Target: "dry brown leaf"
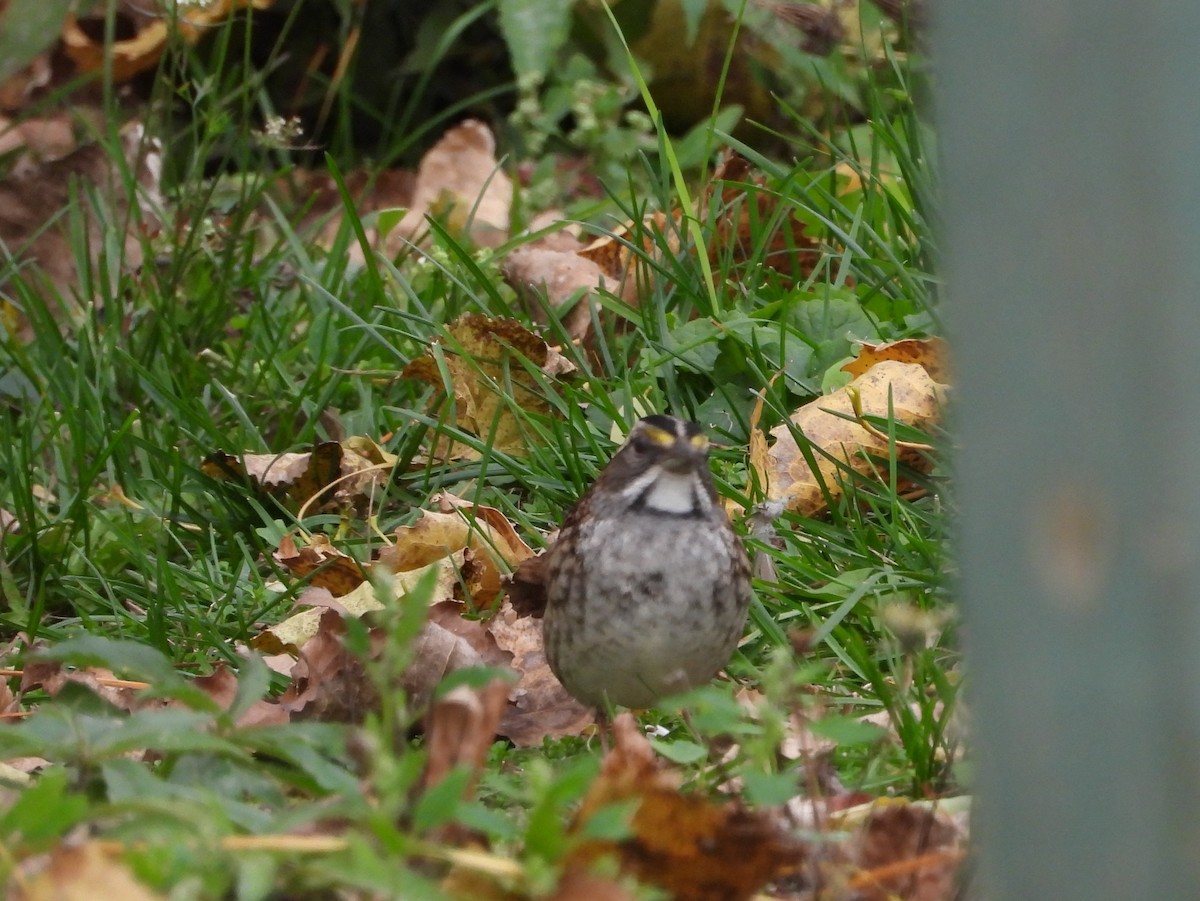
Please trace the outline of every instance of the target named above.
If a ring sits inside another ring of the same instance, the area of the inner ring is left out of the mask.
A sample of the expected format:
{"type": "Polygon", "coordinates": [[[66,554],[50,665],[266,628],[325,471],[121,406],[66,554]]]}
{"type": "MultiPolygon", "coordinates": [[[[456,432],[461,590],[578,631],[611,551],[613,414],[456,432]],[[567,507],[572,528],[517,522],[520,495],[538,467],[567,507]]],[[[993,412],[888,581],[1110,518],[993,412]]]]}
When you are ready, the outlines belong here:
{"type": "Polygon", "coordinates": [[[426,790],[438,784],[455,768],[464,767],[475,775],[463,793],[469,795],[485,764],[489,750],[494,742],[499,721],[506,704],[509,690],[509,681],[502,679],[495,679],[478,689],[458,685],[432,706],[426,719],[426,746],[428,753],[423,785],[426,790]]]}
{"type": "Polygon", "coordinates": [[[554,891],[545,901],[635,901],[635,895],[616,880],[588,872],[578,866],[565,871],[554,891]]]}
{"type": "MultiPolygon", "coordinates": [[[[506,604],[489,621],[466,618],[467,607],[454,596],[465,583],[474,607],[496,600],[501,590],[501,573],[533,555],[501,512],[443,493],[434,498],[440,510],[422,512],[417,524],[397,530],[395,543],[381,551],[376,565],[391,575],[396,596],[412,588],[432,569],[439,575],[428,617],[412,649],[413,657],[401,683],[414,709],[423,709],[444,677],[455,670],[472,666],[511,667],[518,673],[499,731],[521,746],[539,745],[544,738],[579,734],[594,723],[593,712],[570,697],[551,673],[544,654],[540,621],[519,616],[506,604]]],[[[322,700],[322,684],[332,679],[331,670],[349,665],[344,656],[336,655],[326,625],[328,612],[344,618],[382,607],[371,581],[363,581],[337,598],[327,587],[309,587],[298,602],[314,605],[261,632],[249,645],[264,654],[299,654],[302,661],[291,671],[297,682],[287,696],[287,709],[306,710],[315,703],[316,717],[342,713],[337,706],[322,700]],[[321,642],[310,652],[308,646],[319,638],[321,642]]],[[[316,549],[297,549],[293,539],[281,547],[281,561],[301,574],[316,571],[315,583],[325,571],[316,568],[326,564],[346,584],[362,578],[360,570],[323,539],[314,539],[316,549]]]]}
{"type": "Polygon", "coordinates": [[[0,717],[19,711],[20,707],[20,699],[10,688],[7,677],[0,677],[0,717]]]}
{"type": "Polygon", "coordinates": [[[547,602],[545,587],[545,553],[523,560],[506,581],[507,598],[519,616],[541,618],[544,614],[547,602]]]}
{"type": "MultiPolygon", "coordinates": [[[[73,184],[78,182],[95,191],[105,222],[133,222],[132,229],[123,236],[121,264],[132,271],[142,264],[141,223],[150,223],[162,204],[158,193],[161,155],[156,142],[146,141],[141,126],[133,123],[121,131],[121,150],[137,180],[138,210],[128,210],[129,193],[122,180],[122,167],[112,159],[104,146],[94,143],[80,148],[59,159],[20,167],[0,182],[0,243],[17,259],[36,261],[37,267],[23,267],[12,277],[27,282],[59,316],[81,317],[84,303],[92,299],[79,297],[75,257],[65,220],[53,221],[69,203],[73,184]]],[[[91,220],[87,231],[89,256],[94,261],[109,249],[111,229],[102,225],[90,201],[83,206],[91,220]]],[[[24,341],[33,335],[24,316],[9,301],[0,299],[0,324],[24,341]]],[[[114,275],[118,269],[118,259],[108,261],[114,275]]],[[[18,292],[6,291],[0,282],[0,295],[18,292]]]]}
{"type": "MultiPolygon", "coordinates": [[[[219,664],[211,675],[195,677],[193,684],[211,697],[223,709],[227,710],[231,707],[236,696],[238,684],[237,677],[225,664],[219,664]]],[[[288,714],[277,703],[260,699],[240,715],[236,722],[238,727],[254,727],[286,724],[289,720],[288,714]]]]}
{"type": "Polygon", "coordinates": [[[396,455],[386,452],[371,439],[364,436],[355,436],[341,442],[342,450],[341,473],[334,497],[343,505],[361,507],[375,498],[379,492],[383,491],[398,459],[396,455]]]}
{"type": "Polygon", "coordinates": [[[421,511],[417,523],[396,529],[394,544],[380,551],[379,563],[394,572],[407,571],[466,549],[474,566],[464,575],[473,605],[481,610],[491,607],[499,598],[504,573],[532,555],[533,551],[519,537],[512,526],[497,509],[484,506],[477,506],[448,494],[440,494],[431,499],[439,505],[439,511],[421,511]]]}
{"type": "Polygon", "coordinates": [[[551,671],[545,656],[541,620],[519,615],[506,601],[488,623],[489,630],[499,648],[512,656],[511,666],[520,677],[510,694],[510,705],[501,722],[500,732],[520,747],[539,746],[545,737],[556,738],[581,734],[595,723],[595,712],[570,696],[551,671]]]}
{"type": "Polygon", "coordinates": [[[948,901],[960,897],[960,869],[964,855],[965,835],[945,812],[899,799],[875,802],[868,818],[845,850],[858,870],[849,881],[860,901],[948,901]]]}
{"type": "Polygon", "coordinates": [[[51,697],[57,696],[68,683],[82,685],[98,697],[120,710],[130,712],[142,706],[140,691],[143,685],[118,679],[111,670],[101,667],[92,667],[65,669],[59,661],[41,660],[35,658],[27,661],[24,666],[20,690],[22,694],[39,687],[51,697]]]}
{"type": "Polygon", "coordinates": [[[643,220],[640,232],[641,253],[635,253],[632,246],[638,242],[638,231],[632,222],[596,239],[577,252],[578,256],[596,264],[604,276],[612,285],[611,292],[632,306],[638,306],[642,298],[649,294],[655,275],[651,263],[661,260],[664,250],[673,257],[680,249],[679,225],[681,217],[678,210],[669,217],[661,212],[653,212],[643,220]]]}
{"type": "Polygon", "coordinates": [[[37,165],[65,157],[77,148],[78,143],[70,114],[61,112],[43,117],[27,118],[15,123],[0,115],[0,154],[7,154],[19,151],[21,155],[13,165],[12,170],[19,173],[34,170],[37,165]]]}
{"type": "MultiPolygon", "coordinates": [[[[875,475],[878,459],[888,457],[888,438],[843,417],[854,416],[853,391],[859,395],[863,415],[887,418],[889,414],[889,398],[896,421],[927,433],[940,422],[944,386],[932,380],[923,366],[884,360],[845,387],[803,406],[790,420],[811,445],[821,479],[813,473],[785,423],[770,431],[775,442],[770,448],[757,430],[751,440],[751,463],[766,489],[767,499],[785,501],[788,510],[810,517],[826,507],[821,480],[833,498],[842,492],[838,479],[845,465],[864,475],[875,475]]],[[[901,462],[919,471],[928,471],[931,464],[923,452],[897,444],[897,454],[901,462]]]]}
{"type": "MultiPolygon", "coordinates": [[[[148,3],[122,2],[119,13],[135,33],[133,37],[114,41],[108,46],[103,39],[93,39],[94,29],[85,30],[73,14],[68,15],[61,38],[63,51],[81,74],[104,71],[107,60],[111,59],[112,76],[117,83],[127,81],[140,73],[154,68],[163,54],[172,30],[191,44],[210,31],[211,27],[243,8],[267,9],[272,0],[215,0],[201,4],[153,9],[154,1],[148,3]]],[[[101,13],[99,35],[104,34],[103,17],[101,13]]]]}
{"type": "MultiPolygon", "coordinates": [[[[359,723],[371,712],[379,709],[381,699],[374,681],[368,677],[363,660],[348,651],[344,644],[345,627],[343,618],[334,610],[320,610],[317,633],[305,643],[291,672],[293,682],[279,699],[279,706],[297,720],[326,722],[359,723]]],[[[379,652],[386,638],[378,630],[371,630],[371,657],[379,652]]]]}
{"type": "Polygon", "coordinates": [[[490,553],[494,551],[508,564],[512,566],[533,555],[533,551],[518,535],[513,525],[498,509],[468,501],[446,492],[433,495],[431,502],[437,504],[441,512],[448,512],[452,510],[469,511],[476,522],[485,524],[489,533],[489,540],[485,547],[490,553]]]}
{"type": "MultiPolygon", "coordinates": [[[[523,246],[510,253],[503,265],[503,277],[514,289],[536,321],[545,324],[547,317],[537,295],[544,294],[548,305],[557,312],[565,332],[577,341],[588,337],[592,324],[593,290],[605,287],[606,275],[597,263],[582,256],[577,252],[523,246]]],[[[619,282],[610,281],[614,289],[619,289],[619,282]]]]}
{"type": "MultiPolygon", "coordinates": [[[[52,53],[44,51],[23,67],[12,74],[0,83],[0,110],[9,113],[19,113],[28,109],[36,98],[43,96],[54,80],[55,72],[52,53]]],[[[8,4],[0,4],[0,21],[6,14],[8,4]]]]}
{"type": "Polygon", "coordinates": [[[821,256],[821,244],[805,233],[806,224],[795,217],[794,211],[787,207],[780,214],[781,198],[766,188],[763,176],[755,171],[743,156],[728,150],[717,168],[701,202],[701,215],[713,217],[715,233],[709,245],[709,255],[714,265],[728,254],[736,265],[743,263],[760,253],[762,264],[801,280],[811,275],[821,256]],[[761,238],[756,238],[777,216],[779,221],[765,250],[760,249],[761,238]]]}
{"type": "Polygon", "coordinates": [[[662,767],[633,716],[624,712],[613,721],[614,747],[603,760],[601,773],[585,796],[573,827],[576,832],[598,811],[614,803],[636,801],[629,838],[618,843],[592,840],[583,842],[569,860],[569,866],[585,867],[602,855],[615,854],[624,869],[642,881],[664,888],[677,901],[739,901],[750,898],[766,883],[800,867],[807,849],[789,835],[772,816],[748,810],[738,802],[717,803],[679,791],[679,775],[662,767]]]}
{"type": "Polygon", "coordinates": [[[341,442],[321,442],[308,453],[252,454],[234,455],[219,451],[205,457],[200,468],[209,477],[222,480],[249,480],[256,489],[263,491],[291,509],[318,512],[350,506],[361,507],[384,486],[397,457],[382,450],[372,439],[356,435],[341,442]]]}
{"type": "Polygon", "coordinates": [[[500,649],[483,621],[464,618],[465,607],[456,601],[444,601],[433,605],[413,647],[412,660],[403,676],[403,686],[413,708],[419,710],[426,708],[436,688],[449,673],[468,667],[492,666],[497,667],[507,666],[510,657],[500,649]]]}
{"type": "Polygon", "coordinates": [[[864,374],[876,363],[887,360],[917,364],[924,367],[933,381],[947,385],[950,381],[948,359],[948,349],[944,340],[938,337],[905,339],[888,343],[873,344],[868,342],[862,342],[856,358],[842,366],[841,370],[856,377],[864,374]]]}
{"type": "Polygon", "coordinates": [[[484,123],[472,119],[463,122],[447,131],[422,159],[419,165],[411,206],[393,232],[384,243],[388,253],[393,256],[405,249],[405,244],[427,230],[425,215],[440,219],[452,232],[468,236],[477,246],[496,247],[508,239],[513,191],[511,181],[495,159],[495,138],[484,123]]]}
{"type": "Polygon", "coordinates": [[[313,512],[320,511],[333,502],[333,483],[342,473],[343,448],[336,442],[322,442],[306,453],[256,454],[233,455],[218,451],[205,457],[201,464],[201,471],[215,479],[230,480],[249,479],[253,486],[266,492],[277,500],[295,510],[310,503],[315,497],[320,499],[313,512]]]}
{"type": "MultiPolygon", "coordinates": [[[[449,340],[441,343],[451,384],[445,387],[437,361],[430,353],[409,362],[402,373],[402,377],[418,379],[449,390],[455,403],[455,420],[459,426],[487,440],[490,446],[503,453],[522,454],[526,452],[526,437],[518,419],[509,411],[512,403],[526,411],[549,416],[551,409],[537,382],[514,355],[524,358],[547,374],[563,374],[565,360],[548,346],[545,341],[514,320],[466,314],[447,326],[449,340]]],[[[478,457],[472,450],[455,445],[437,449],[438,455],[446,459],[478,457]]]]}
{"type": "Polygon", "coordinates": [[[292,535],[284,536],[278,550],[271,555],[277,562],[300,579],[307,579],[310,587],[327,589],[335,598],[348,594],[364,582],[367,576],[361,566],[355,559],[335,548],[325,535],[314,534],[305,547],[298,547],[292,535]]]}
{"type": "MultiPolygon", "coordinates": [[[[367,613],[382,609],[384,605],[377,596],[378,587],[372,581],[364,580],[350,591],[336,598],[326,588],[307,589],[296,601],[310,606],[261,632],[250,641],[250,647],[266,655],[285,653],[296,655],[316,633],[325,610],[332,610],[343,617],[357,618],[367,613]]],[[[463,569],[464,553],[460,552],[434,560],[425,567],[390,574],[385,566],[382,571],[389,574],[390,582],[386,589],[394,599],[412,590],[431,572],[436,573],[433,595],[435,601],[453,598],[459,584],[459,573],[463,569]]]]}
{"type": "Polygon", "coordinates": [[[161,897],[152,892],[136,880],[128,867],[113,854],[106,852],[98,842],[86,841],[80,843],[61,843],[49,856],[40,872],[29,872],[29,864],[23,864],[21,877],[10,882],[12,901],[94,901],[98,899],[121,899],[125,901],[155,901],[161,897]]]}
{"type": "Polygon", "coordinates": [[[585,246],[579,238],[579,225],[575,222],[567,220],[563,210],[549,209],[537,213],[529,222],[524,234],[545,232],[524,247],[559,251],[573,253],[585,246]]]}

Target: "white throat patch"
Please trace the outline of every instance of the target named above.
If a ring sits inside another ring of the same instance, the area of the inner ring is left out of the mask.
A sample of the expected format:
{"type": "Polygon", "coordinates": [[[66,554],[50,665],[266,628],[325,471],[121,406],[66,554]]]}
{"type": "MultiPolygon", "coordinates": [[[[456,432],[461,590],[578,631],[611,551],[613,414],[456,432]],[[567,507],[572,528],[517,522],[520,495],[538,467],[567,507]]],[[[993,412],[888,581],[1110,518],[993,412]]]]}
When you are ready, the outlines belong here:
{"type": "Polygon", "coordinates": [[[698,489],[698,480],[694,473],[681,474],[661,469],[655,475],[643,497],[645,507],[654,511],[671,514],[692,514],[702,503],[698,489]]]}

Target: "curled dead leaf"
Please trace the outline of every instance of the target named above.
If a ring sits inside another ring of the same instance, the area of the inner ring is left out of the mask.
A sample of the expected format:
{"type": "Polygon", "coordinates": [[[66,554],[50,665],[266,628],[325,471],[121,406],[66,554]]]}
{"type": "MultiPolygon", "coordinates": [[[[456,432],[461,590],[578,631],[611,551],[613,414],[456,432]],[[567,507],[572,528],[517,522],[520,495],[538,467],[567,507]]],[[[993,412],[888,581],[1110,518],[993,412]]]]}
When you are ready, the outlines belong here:
{"type": "Polygon", "coordinates": [[[866,820],[845,850],[857,871],[849,880],[849,885],[857,891],[856,897],[866,901],[889,901],[895,897],[909,901],[950,901],[961,896],[960,871],[965,854],[965,833],[945,812],[925,805],[918,805],[902,799],[874,802],[866,820]]]}
{"type": "Polygon", "coordinates": [[[585,867],[601,855],[614,854],[624,870],[645,882],[664,888],[678,901],[740,901],[751,898],[764,884],[798,868],[806,857],[806,846],[790,836],[773,815],[749,810],[738,802],[717,803],[699,796],[681,794],[679,774],[662,766],[633,716],[624,712],[613,721],[614,745],[603,761],[601,773],[586,794],[572,828],[577,833],[598,811],[614,803],[635,802],[629,839],[619,842],[583,840],[569,860],[569,866],[585,867]]]}
{"type": "Polygon", "coordinates": [[[468,667],[503,667],[508,665],[510,656],[500,649],[485,622],[464,617],[465,607],[460,602],[444,601],[433,605],[414,645],[412,659],[403,677],[403,686],[413,710],[425,710],[436,688],[449,673],[468,667]]]}
{"type": "Polygon", "coordinates": [[[300,579],[309,579],[308,586],[327,589],[335,598],[348,594],[364,582],[366,575],[359,563],[351,557],[335,548],[325,535],[314,534],[305,547],[298,547],[292,535],[286,535],[282,540],[278,549],[272,555],[277,562],[300,579]]]}
{"type": "Polygon", "coordinates": [[[648,295],[655,278],[654,263],[660,261],[665,254],[676,255],[680,249],[679,225],[681,216],[678,210],[669,217],[661,212],[651,213],[638,227],[632,222],[596,239],[577,252],[578,256],[595,264],[612,286],[611,292],[632,306],[638,306],[642,298],[648,295]],[[634,251],[634,246],[640,246],[640,253],[634,251]]]}
{"type": "Polygon", "coordinates": [[[544,613],[547,602],[545,587],[545,554],[540,554],[524,560],[510,576],[506,584],[508,599],[518,616],[527,616],[540,619],[544,613]]]}
{"type": "MultiPolygon", "coordinates": [[[[224,710],[228,710],[236,700],[238,685],[237,676],[224,664],[219,664],[210,675],[196,677],[192,683],[207,694],[224,710]]],[[[276,702],[260,699],[243,712],[237,720],[236,725],[240,727],[254,727],[286,724],[289,720],[288,714],[276,702]]]]}
{"type": "Polygon", "coordinates": [[[502,271],[505,279],[516,291],[535,320],[545,324],[546,316],[537,295],[544,294],[549,307],[557,312],[567,334],[577,340],[583,340],[589,335],[592,323],[593,291],[605,287],[606,277],[599,265],[576,252],[523,246],[513,251],[504,262],[502,271]]]}
{"type": "Polygon", "coordinates": [[[873,365],[886,360],[917,364],[924,367],[934,382],[946,384],[950,381],[947,346],[945,341],[938,337],[914,338],[879,344],[862,342],[856,358],[840,368],[855,377],[865,374],[873,365]]]}
{"type": "Polygon", "coordinates": [[[467,767],[474,775],[472,785],[481,772],[495,737],[500,718],[507,702],[509,682],[503,679],[495,679],[476,690],[465,685],[454,688],[432,706],[426,719],[426,745],[428,753],[423,783],[426,790],[439,783],[456,767],[467,767]]]}
{"type": "Polygon", "coordinates": [[[551,671],[544,650],[541,620],[519,615],[507,601],[488,622],[489,630],[499,648],[511,655],[511,665],[520,678],[510,693],[510,704],[500,724],[500,732],[520,747],[539,746],[545,737],[554,738],[581,734],[595,723],[594,711],[578,702],[568,694],[551,671]]]}
{"type": "Polygon", "coordinates": [[[219,451],[205,456],[200,470],[211,478],[229,481],[248,480],[253,487],[266,493],[293,510],[319,512],[364,504],[385,482],[397,459],[368,438],[358,436],[340,442],[321,442],[305,453],[251,454],[234,455],[219,451]]]}
{"type": "Polygon", "coordinates": [[[214,25],[226,19],[238,10],[248,8],[263,9],[270,8],[271,0],[216,0],[203,4],[189,5],[169,12],[145,8],[132,2],[121,3],[119,12],[134,32],[133,37],[105,42],[102,15],[99,29],[83,27],[74,14],[68,15],[61,34],[63,51],[81,73],[101,72],[110,63],[114,81],[124,82],[157,66],[173,30],[191,44],[214,25]]]}
{"type": "MultiPolygon", "coordinates": [[[[809,517],[826,508],[822,482],[832,498],[843,491],[840,480],[846,467],[867,477],[877,474],[877,460],[889,456],[888,438],[854,421],[856,404],[865,415],[887,418],[890,410],[896,421],[923,432],[931,432],[940,421],[945,386],[934,381],[922,365],[883,360],[842,389],[808,403],[791,417],[791,424],[811,446],[817,473],[812,470],[786,423],[771,430],[775,442],[769,448],[762,433],[756,429],[751,438],[751,463],[767,491],[767,500],[785,501],[787,509],[809,517]]],[[[896,445],[898,460],[918,471],[928,471],[933,464],[923,451],[896,445]]]]}
{"type": "Polygon", "coordinates": [[[61,662],[53,660],[40,660],[35,657],[26,662],[23,669],[20,690],[22,695],[35,688],[40,688],[51,697],[55,697],[69,684],[80,685],[115,708],[127,712],[132,712],[143,706],[142,689],[147,688],[146,684],[117,678],[111,670],[101,667],[64,668],[61,662]]]}
{"type": "MultiPolygon", "coordinates": [[[[291,671],[292,683],[279,700],[279,707],[297,720],[307,721],[361,723],[367,714],[378,709],[381,701],[377,685],[368,676],[363,660],[350,652],[344,645],[345,626],[343,618],[334,610],[319,610],[316,633],[305,642],[291,671]]],[[[370,632],[371,657],[379,652],[385,639],[378,629],[370,632]]]]}
{"type": "MultiPolygon", "coordinates": [[[[523,366],[522,359],[542,370],[548,378],[568,373],[570,364],[543,340],[515,320],[468,313],[447,326],[447,338],[440,343],[450,384],[444,384],[442,370],[431,353],[411,361],[401,373],[402,377],[418,379],[446,390],[455,403],[455,420],[459,426],[488,441],[495,450],[511,454],[526,454],[526,437],[519,418],[511,413],[512,404],[525,411],[548,417],[552,412],[538,382],[523,366]]],[[[437,449],[438,455],[444,458],[476,458],[478,454],[455,445],[437,449]]]]}
{"type": "Polygon", "coordinates": [[[13,901],[47,901],[51,899],[66,901],[88,898],[108,898],[126,901],[157,901],[161,896],[149,890],[136,879],[128,866],[119,859],[119,853],[104,847],[97,841],[63,841],[46,857],[32,857],[21,864],[19,877],[13,880],[10,887],[14,889],[13,901]]]}
{"type": "Polygon", "coordinates": [[[405,241],[412,240],[426,230],[425,216],[431,215],[443,222],[453,232],[466,235],[478,246],[496,247],[508,239],[513,191],[512,183],[495,158],[495,139],[490,129],[479,120],[465,120],[448,130],[424,156],[419,165],[411,206],[385,244],[391,256],[403,249],[405,241]]]}

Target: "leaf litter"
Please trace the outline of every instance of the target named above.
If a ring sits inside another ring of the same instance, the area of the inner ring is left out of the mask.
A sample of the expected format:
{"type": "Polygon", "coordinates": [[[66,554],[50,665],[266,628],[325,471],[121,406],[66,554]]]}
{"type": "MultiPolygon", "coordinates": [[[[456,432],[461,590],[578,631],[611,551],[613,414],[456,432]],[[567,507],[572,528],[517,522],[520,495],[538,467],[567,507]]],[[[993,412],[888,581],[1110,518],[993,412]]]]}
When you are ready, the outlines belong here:
{"type": "MultiPolygon", "coordinates": [[[[322,535],[284,538],[273,557],[300,583],[297,615],[263,631],[247,650],[273,653],[291,684],[277,701],[259,700],[239,715],[240,725],[266,725],[290,719],[358,723],[382,702],[360,656],[346,648],[347,621],[383,608],[380,585],[399,598],[430,572],[437,574],[433,599],[403,680],[406,694],[424,709],[431,753],[423,785],[428,791],[457,766],[478,774],[496,734],[526,748],[591,729],[595,719],[558,685],[545,662],[539,623],[506,600],[507,574],[538,559],[499,511],[441,494],[369,562],[359,562],[322,535]],[[433,702],[434,690],[448,673],[479,666],[509,668],[517,681],[495,680],[480,692],[461,687],[433,702]]],[[[588,820],[607,805],[633,802],[629,837],[619,841],[582,839],[564,871],[556,897],[629,897],[621,883],[591,872],[595,860],[614,854],[625,873],[682,899],[749,898],[771,883],[794,886],[775,897],[816,897],[805,884],[850,884],[861,897],[950,898],[963,831],[936,811],[905,804],[873,809],[851,840],[832,851],[796,839],[778,812],[748,810],[739,801],[715,802],[680,792],[679,778],[664,767],[630,718],[614,723],[615,744],[571,827],[582,837],[588,820]]],[[[937,427],[946,371],[938,348],[917,341],[884,347],[869,345],[846,369],[856,380],[797,411],[791,425],[752,434],[751,462],[772,498],[807,516],[820,513],[847,466],[870,478],[890,449],[867,418],[892,419],[918,431],[937,427]],[[816,472],[790,437],[794,429],[812,446],[816,472]]],[[[402,373],[444,389],[454,422],[500,452],[520,454],[529,438],[508,411],[510,403],[548,415],[539,380],[569,374],[558,351],[513,320],[469,315],[448,326],[441,344],[402,373]]],[[[565,312],[568,335],[582,342],[598,314],[594,292],[606,291],[635,306],[661,270],[662,255],[681,253],[677,210],[581,246],[575,239],[510,251],[503,272],[531,307],[543,291],[550,308],[565,312]]],[[[429,216],[480,246],[495,247],[507,240],[512,187],[494,159],[495,140],[480,122],[468,122],[449,131],[422,162],[404,210],[377,220],[376,246],[398,255],[418,245],[429,216]]],[[[239,481],[297,511],[360,509],[382,491],[397,460],[368,438],[357,438],[292,454],[210,454],[201,467],[211,477],[239,481]]],[[[776,213],[777,200],[743,159],[730,155],[701,199],[699,211],[716,222],[713,252],[747,256],[751,231],[770,218],[779,226],[763,261],[803,277],[825,249],[802,222],[776,213]]],[[[125,712],[137,709],[139,688],[123,684],[102,667],[64,672],[53,666],[21,688],[54,694],[70,681],[125,712]]],[[[220,668],[192,683],[224,710],[234,703],[238,684],[228,669],[220,668]]],[[[928,471],[929,453],[892,441],[903,463],[928,471]]],[[[439,460],[471,458],[473,448],[450,443],[432,451],[439,460]]],[[[385,640],[377,628],[368,628],[368,661],[385,640]]]]}

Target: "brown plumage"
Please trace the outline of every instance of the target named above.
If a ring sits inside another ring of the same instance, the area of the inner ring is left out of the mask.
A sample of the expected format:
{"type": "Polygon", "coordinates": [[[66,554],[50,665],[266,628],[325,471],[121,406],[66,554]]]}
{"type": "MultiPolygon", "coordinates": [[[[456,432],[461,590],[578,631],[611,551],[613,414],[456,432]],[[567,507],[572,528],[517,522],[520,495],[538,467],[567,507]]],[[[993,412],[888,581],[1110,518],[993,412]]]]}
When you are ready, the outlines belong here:
{"type": "Polygon", "coordinates": [[[708,465],[708,443],[696,424],[657,414],[641,419],[601,475],[566,517],[558,538],[541,565],[547,604],[543,620],[546,652],[552,670],[571,694],[585,704],[645,707],[668,695],[708,682],[727,662],[741,637],[751,596],[749,563],[741,542],[720,505],[708,465]]]}

